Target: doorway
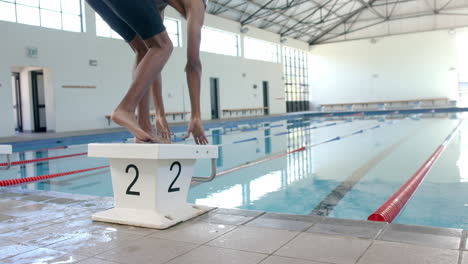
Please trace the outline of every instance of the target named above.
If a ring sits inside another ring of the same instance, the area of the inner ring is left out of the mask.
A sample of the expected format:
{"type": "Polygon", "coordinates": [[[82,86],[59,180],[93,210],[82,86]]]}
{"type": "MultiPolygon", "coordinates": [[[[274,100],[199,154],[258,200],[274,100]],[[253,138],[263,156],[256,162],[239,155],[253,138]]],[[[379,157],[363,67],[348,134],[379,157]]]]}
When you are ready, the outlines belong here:
{"type": "Polygon", "coordinates": [[[264,111],[264,115],[269,115],[269,82],[267,81],[263,81],[263,101],[264,111]]]}
{"type": "Polygon", "coordinates": [[[44,76],[42,71],[31,71],[30,74],[31,74],[32,96],[33,109],[34,125],[34,132],[47,132],[46,121],[45,95],[44,82],[44,76]]]}
{"type": "Polygon", "coordinates": [[[15,123],[15,131],[19,132],[23,132],[23,121],[22,114],[21,95],[20,74],[19,72],[13,72],[11,78],[12,85],[13,105],[13,111],[15,123]]]}
{"type": "Polygon", "coordinates": [[[217,78],[210,78],[210,82],[211,100],[211,119],[216,120],[214,119],[219,119],[219,79],[217,78]]]}

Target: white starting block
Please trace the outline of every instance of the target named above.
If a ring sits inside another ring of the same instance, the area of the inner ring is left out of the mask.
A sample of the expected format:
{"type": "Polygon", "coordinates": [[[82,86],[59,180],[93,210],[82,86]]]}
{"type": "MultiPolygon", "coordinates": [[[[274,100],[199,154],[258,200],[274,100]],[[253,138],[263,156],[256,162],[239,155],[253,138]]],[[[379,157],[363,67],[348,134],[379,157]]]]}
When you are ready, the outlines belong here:
{"type": "Polygon", "coordinates": [[[188,204],[186,200],[192,180],[201,181],[210,181],[216,176],[216,160],[218,156],[218,148],[214,146],[162,144],[88,144],[88,156],[110,158],[110,165],[114,197],[114,208],[109,210],[97,213],[92,216],[92,220],[121,224],[160,229],[164,229],[202,214],[210,210],[212,208],[188,204]],[[212,159],[212,173],[210,177],[193,177],[193,169],[197,159],[212,159]]]}
{"type": "Polygon", "coordinates": [[[10,145],[0,145],[0,155],[6,155],[7,162],[7,166],[4,166],[0,167],[0,169],[1,169],[5,170],[10,168],[11,166],[11,162],[12,146],[10,145]]]}

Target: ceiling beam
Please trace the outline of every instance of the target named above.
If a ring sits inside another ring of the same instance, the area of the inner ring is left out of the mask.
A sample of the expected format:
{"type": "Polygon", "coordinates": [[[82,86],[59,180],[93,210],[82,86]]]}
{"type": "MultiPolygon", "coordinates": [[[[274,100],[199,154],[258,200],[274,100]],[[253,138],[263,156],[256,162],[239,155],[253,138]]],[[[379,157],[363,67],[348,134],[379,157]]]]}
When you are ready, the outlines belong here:
{"type": "MultiPolygon", "coordinates": [[[[344,24],[353,17],[368,8],[368,6],[366,5],[364,5],[348,14],[344,17],[338,22],[331,26],[327,29],[325,30],[317,36],[313,38],[313,39],[309,41],[309,45],[313,45],[323,37],[335,29],[339,26],[344,24]]],[[[370,0],[369,2],[369,6],[373,6],[371,5],[377,0],[370,0]]]]}

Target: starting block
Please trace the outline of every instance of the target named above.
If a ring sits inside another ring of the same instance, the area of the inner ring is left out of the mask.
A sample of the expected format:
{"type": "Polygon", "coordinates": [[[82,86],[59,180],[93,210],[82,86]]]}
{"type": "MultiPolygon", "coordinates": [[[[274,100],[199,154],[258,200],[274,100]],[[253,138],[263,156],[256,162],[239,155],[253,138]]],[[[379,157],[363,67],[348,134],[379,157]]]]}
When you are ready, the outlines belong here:
{"type": "Polygon", "coordinates": [[[216,176],[216,160],[218,156],[218,146],[194,145],[159,144],[88,144],[88,157],[94,157],[109,158],[114,197],[114,208],[106,211],[96,213],[92,217],[93,221],[98,221],[159,229],[164,229],[202,214],[212,209],[211,208],[189,204],[186,201],[192,180],[203,181],[210,181],[216,176]],[[212,173],[210,177],[193,177],[193,170],[197,159],[212,159],[212,173]]]}
{"type": "Polygon", "coordinates": [[[9,169],[11,166],[11,162],[12,146],[10,145],[0,145],[0,155],[6,155],[7,162],[7,166],[4,166],[0,167],[0,169],[5,170],[9,169]]]}

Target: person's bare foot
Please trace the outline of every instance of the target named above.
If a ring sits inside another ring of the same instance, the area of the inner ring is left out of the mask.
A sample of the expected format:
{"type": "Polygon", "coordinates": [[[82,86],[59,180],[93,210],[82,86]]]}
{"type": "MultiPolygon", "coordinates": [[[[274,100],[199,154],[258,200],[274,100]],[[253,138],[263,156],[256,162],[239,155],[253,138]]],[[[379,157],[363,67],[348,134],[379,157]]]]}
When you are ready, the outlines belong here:
{"type": "MultiPolygon", "coordinates": [[[[161,143],[165,144],[170,143],[162,137],[157,135],[158,134],[154,133],[151,123],[145,121],[141,121],[140,123],[140,120],[138,121],[141,129],[153,137],[152,142],[157,143],[161,143]]],[[[147,143],[135,137],[134,140],[135,143],[147,143]]]]}
{"type": "Polygon", "coordinates": [[[133,112],[129,112],[121,110],[117,108],[112,112],[111,117],[112,121],[121,126],[126,128],[134,135],[136,139],[142,142],[146,142],[159,143],[161,142],[160,138],[156,137],[150,133],[145,132],[139,125],[137,121],[133,112]]]}

